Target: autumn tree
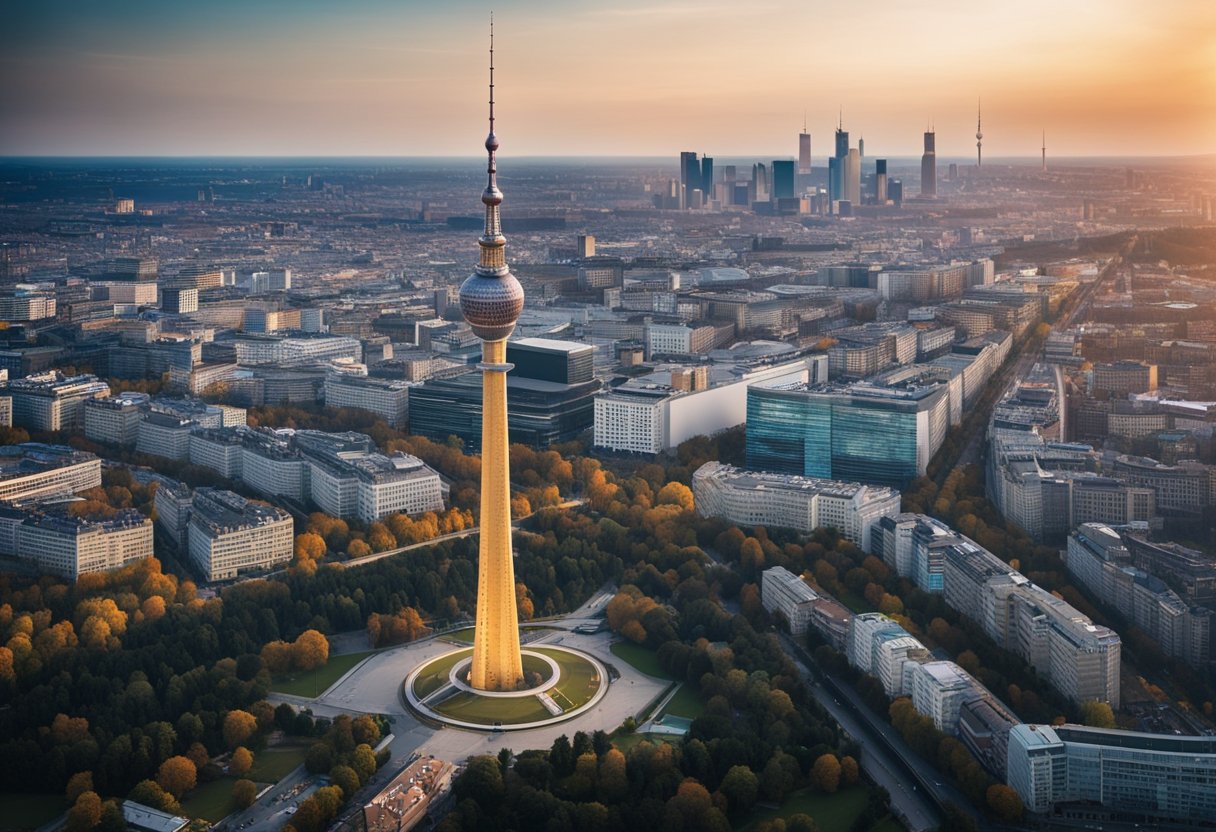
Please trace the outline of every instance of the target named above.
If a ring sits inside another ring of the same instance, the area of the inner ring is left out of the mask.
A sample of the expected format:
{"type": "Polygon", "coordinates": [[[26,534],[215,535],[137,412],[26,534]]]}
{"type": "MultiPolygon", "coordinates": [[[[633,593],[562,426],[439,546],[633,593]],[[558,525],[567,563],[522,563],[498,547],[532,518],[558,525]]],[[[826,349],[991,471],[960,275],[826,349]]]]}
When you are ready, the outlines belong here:
{"type": "Polygon", "coordinates": [[[841,773],[841,784],[846,787],[852,786],[858,782],[859,776],[859,767],[856,759],[851,756],[845,756],[840,759],[841,773]]]}
{"type": "Polygon", "coordinates": [[[240,808],[246,808],[252,805],[256,798],[257,792],[257,785],[251,780],[242,778],[237,780],[233,785],[232,794],[233,802],[240,808]]]}
{"type": "Polygon", "coordinates": [[[244,746],[240,746],[232,753],[229,765],[229,772],[239,777],[248,773],[252,766],[254,758],[252,752],[244,746]]]}
{"type": "Polygon", "coordinates": [[[1090,700],[1082,703],[1081,707],[1083,722],[1086,726],[1102,728],[1114,729],[1117,725],[1112,708],[1108,703],[1090,700]]]}
{"type": "Polygon", "coordinates": [[[811,782],[817,790],[829,794],[835,793],[839,786],[841,775],[841,765],[835,754],[825,753],[816,759],[810,773],[811,782]]]}
{"type": "Polygon", "coordinates": [[[156,782],[167,792],[177,798],[194,788],[197,782],[197,770],[193,762],[189,758],[178,755],[166,759],[157,770],[156,782]]]}
{"type": "Polygon", "coordinates": [[[323,666],[327,663],[329,655],[329,643],[325,636],[315,629],[310,629],[303,632],[292,645],[293,662],[296,668],[306,671],[323,666]]]}
{"type": "Polygon", "coordinates": [[[67,832],[87,832],[98,825],[102,816],[102,801],[96,792],[89,790],[81,793],[77,798],[68,813],[68,818],[66,826],[67,832]]]}
{"type": "Polygon", "coordinates": [[[247,711],[237,709],[228,712],[223,721],[222,732],[225,743],[228,747],[234,749],[244,744],[252,737],[256,730],[257,724],[256,718],[247,711]]]}
{"type": "Polygon", "coordinates": [[[1020,797],[1015,790],[1004,784],[992,784],[987,790],[986,797],[988,806],[1003,822],[1016,822],[1021,819],[1024,808],[1020,797]]]}
{"type": "Polygon", "coordinates": [[[735,814],[740,814],[747,811],[755,802],[759,788],[759,782],[757,777],[747,766],[737,765],[728,770],[719,787],[720,791],[727,799],[730,811],[735,814]]]}
{"type": "Polygon", "coordinates": [[[673,481],[666,484],[659,491],[656,497],[656,505],[673,505],[687,511],[694,510],[694,495],[688,487],[682,483],[673,481]]]}
{"type": "Polygon", "coordinates": [[[92,772],[88,771],[83,771],[75,774],[69,779],[65,790],[65,794],[69,803],[75,803],[78,797],[85,792],[89,792],[94,791],[93,784],[92,772]]]}

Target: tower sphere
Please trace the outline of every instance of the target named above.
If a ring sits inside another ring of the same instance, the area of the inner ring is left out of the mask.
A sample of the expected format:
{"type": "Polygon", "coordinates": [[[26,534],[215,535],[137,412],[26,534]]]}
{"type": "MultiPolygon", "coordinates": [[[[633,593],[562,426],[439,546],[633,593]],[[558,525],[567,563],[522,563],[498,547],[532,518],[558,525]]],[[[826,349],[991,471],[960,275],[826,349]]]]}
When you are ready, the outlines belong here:
{"type": "Polygon", "coordinates": [[[513,330],[524,305],[524,291],[518,280],[508,271],[496,276],[483,275],[479,270],[464,281],[460,289],[459,300],[462,312],[472,331],[481,339],[487,341],[498,341],[507,338],[513,330]]]}

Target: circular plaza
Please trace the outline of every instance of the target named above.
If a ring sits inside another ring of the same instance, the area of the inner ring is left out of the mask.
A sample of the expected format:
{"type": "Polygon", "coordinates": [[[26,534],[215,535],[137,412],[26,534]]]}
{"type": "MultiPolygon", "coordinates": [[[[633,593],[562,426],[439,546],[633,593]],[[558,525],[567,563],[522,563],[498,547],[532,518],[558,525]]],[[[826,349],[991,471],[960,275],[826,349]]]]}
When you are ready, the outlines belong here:
{"type": "Polygon", "coordinates": [[[457,648],[424,662],[412,670],[402,684],[403,699],[410,709],[421,716],[453,727],[483,731],[523,730],[549,725],[572,718],[593,708],[608,690],[607,670],[599,660],[586,653],[562,646],[541,644],[521,649],[525,688],[509,691],[487,691],[475,689],[468,684],[468,672],[472,659],[472,647],[457,648]]]}

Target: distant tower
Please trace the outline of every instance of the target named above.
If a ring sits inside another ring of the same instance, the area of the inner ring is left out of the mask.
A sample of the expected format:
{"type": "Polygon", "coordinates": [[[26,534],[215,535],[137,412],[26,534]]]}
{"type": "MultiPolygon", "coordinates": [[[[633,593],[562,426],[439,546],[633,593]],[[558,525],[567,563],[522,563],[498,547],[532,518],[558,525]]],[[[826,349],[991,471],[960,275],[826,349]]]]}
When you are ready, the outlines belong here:
{"type": "Polygon", "coordinates": [[[877,159],[875,168],[876,174],[875,180],[876,192],[876,201],[878,205],[885,205],[888,198],[888,186],[887,163],[887,159],[877,159]]]}
{"type": "Polygon", "coordinates": [[[804,126],[802,131],[799,135],[799,149],[798,174],[807,174],[811,173],[811,137],[807,130],[805,112],[804,114],[804,126]]]}
{"type": "Polygon", "coordinates": [[[835,135],[835,154],[829,161],[829,201],[836,202],[845,198],[845,180],[844,173],[849,153],[849,133],[843,130],[842,111],[835,135]]]}
{"type": "Polygon", "coordinates": [[[935,149],[935,133],[932,128],[924,133],[924,151],[921,162],[921,196],[933,197],[937,195],[937,183],[935,149]]]}
{"type": "Polygon", "coordinates": [[[859,137],[858,149],[859,155],[864,159],[864,136],[859,137]]]}
{"type": "Polygon", "coordinates": [[[685,151],[680,153],[680,182],[681,186],[680,203],[680,208],[688,208],[691,200],[693,190],[700,189],[702,185],[702,179],[701,166],[695,151],[685,151]]]}
{"type": "Polygon", "coordinates": [[[1043,131],[1042,140],[1042,165],[1041,169],[1043,173],[1047,171],[1046,158],[1045,131],[1043,131]]]}
{"type": "Polygon", "coordinates": [[[979,104],[977,102],[977,129],[976,133],[977,145],[977,167],[982,167],[982,141],[983,137],[982,128],[982,112],[979,104]]]}
{"type": "Polygon", "coordinates": [[[488,155],[488,182],[481,199],[485,207],[485,227],[479,242],[480,257],[474,273],[460,286],[459,305],[474,334],[482,341],[483,359],[481,364],[483,396],[479,558],[473,653],[469,681],[476,690],[512,691],[523,681],[512,545],[510,507],[510,484],[506,403],[506,376],[513,366],[506,362],[506,343],[524,306],[524,291],[506,263],[499,207],[504,199],[496,184],[496,151],[500,145],[494,130],[493,31],[491,22],[489,132],[485,144],[488,155]]]}

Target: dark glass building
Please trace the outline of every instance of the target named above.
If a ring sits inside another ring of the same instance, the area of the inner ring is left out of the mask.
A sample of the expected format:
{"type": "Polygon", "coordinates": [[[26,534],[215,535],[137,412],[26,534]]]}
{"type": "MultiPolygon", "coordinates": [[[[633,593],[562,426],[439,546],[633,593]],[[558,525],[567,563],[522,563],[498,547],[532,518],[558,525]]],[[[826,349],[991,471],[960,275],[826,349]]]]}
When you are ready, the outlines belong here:
{"type": "Polygon", "coordinates": [[[793,160],[777,160],[772,162],[772,176],[773,182],[772,195],[773,199],[795,198],[795,164],[793,160]]]}

